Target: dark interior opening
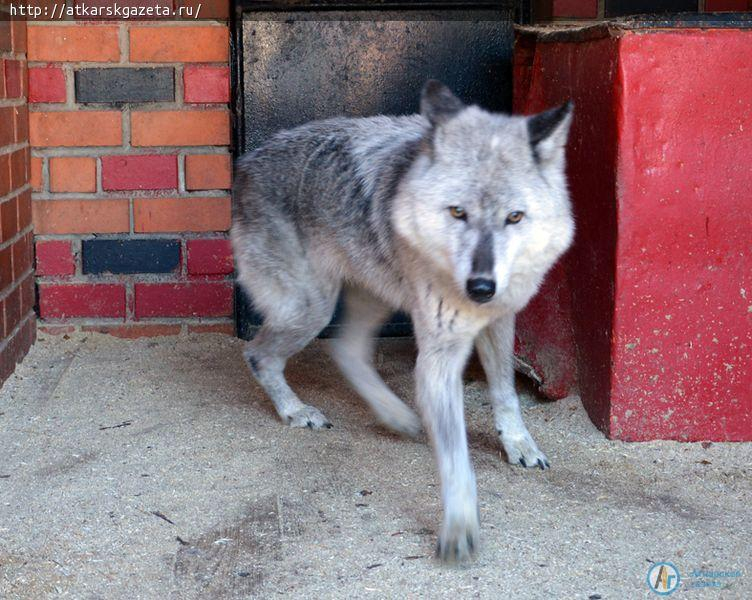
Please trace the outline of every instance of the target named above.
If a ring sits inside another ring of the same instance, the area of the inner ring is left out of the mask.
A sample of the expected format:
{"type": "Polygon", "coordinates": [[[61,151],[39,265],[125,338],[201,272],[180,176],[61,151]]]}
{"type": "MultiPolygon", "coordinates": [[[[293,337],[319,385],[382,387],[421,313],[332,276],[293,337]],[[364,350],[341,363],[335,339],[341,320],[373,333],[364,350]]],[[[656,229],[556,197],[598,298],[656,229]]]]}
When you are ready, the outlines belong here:
{"type": "MultiPolygon", "coordinates": [[[[271,133],[309,121],[338,115],[357,116],[417,113],[421,86],[429,77],[445,81],[465,102],[476,103],[494,111],[508,111],[511,107],[512,88],[511,71],[515,2],[431,1],[427,2],[334,2],[243,2],[238,8],[235,26],[235,147],[237,156],[260,145],[271,133]]],[[[239,287],[236,292],[236,313],[238,336],[249,340],[261,320],[239,287]]],[[[398,314],[383,328],[382,335],[408,335],[411,330],[408,317],[398,314]]],[[[336,332],[339,311],[322,335],[336,332]]]]}

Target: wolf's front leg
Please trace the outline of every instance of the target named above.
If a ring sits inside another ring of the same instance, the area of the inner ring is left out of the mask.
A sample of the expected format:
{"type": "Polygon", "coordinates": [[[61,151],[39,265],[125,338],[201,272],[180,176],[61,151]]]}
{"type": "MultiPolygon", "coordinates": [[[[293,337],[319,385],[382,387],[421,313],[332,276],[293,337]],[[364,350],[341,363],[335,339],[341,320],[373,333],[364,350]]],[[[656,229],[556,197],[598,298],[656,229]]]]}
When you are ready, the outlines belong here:
{"type": "Polygon", "coordinates": [[[468,452],[463,406],[462,372],[472,347],[472,338],[445,337],[435,332],[421,331],[421,326],[415,325],[419,351],[416,369],[416,388],[418,405],[435,451],[441,483],[444,516],[437,549],[438,556],[445,562],[459,562],[467,559],[477,550],[479,539],[479,520],[475,478],[468,452]]]}
{"type": "Polygon", "coordinates": [[[527,467],[537,467],[545,469],[550,467],[548,459],[538,448],[524,424],[515,387],[513,361],[515,320],[513,315],[504,317],[489,324],[477,338],[476,344],[481,362],[486,373],[495,419],[495,425],[509,462],[527,467]]]}

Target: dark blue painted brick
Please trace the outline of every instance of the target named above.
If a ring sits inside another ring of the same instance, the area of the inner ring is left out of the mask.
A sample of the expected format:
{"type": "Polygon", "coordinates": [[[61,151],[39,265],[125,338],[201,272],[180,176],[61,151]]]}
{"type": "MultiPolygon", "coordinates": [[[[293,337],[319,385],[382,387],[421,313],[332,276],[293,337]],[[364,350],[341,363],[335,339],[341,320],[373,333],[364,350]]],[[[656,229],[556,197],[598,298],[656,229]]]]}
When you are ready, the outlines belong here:
{"type": "Polygon", "coordinates": [[[112,273],[117,274],[153,273],[166,273],[174,271],[178,266],[180,258],[180,242],[176,240],[154,239],[93,239],[82,241],[82,257],[83,273],[90,274],[112,273]]]}
{"type": "Polygon", "coordinates": [[[170,101],[174,100],[174,88],[173,69],[168,67],[150,68],[97,68],[81,69],[75,73],[75,85],[76,101],[80,103],[121,103],[130,102],[134,103],[145,102],[170,101]]]}

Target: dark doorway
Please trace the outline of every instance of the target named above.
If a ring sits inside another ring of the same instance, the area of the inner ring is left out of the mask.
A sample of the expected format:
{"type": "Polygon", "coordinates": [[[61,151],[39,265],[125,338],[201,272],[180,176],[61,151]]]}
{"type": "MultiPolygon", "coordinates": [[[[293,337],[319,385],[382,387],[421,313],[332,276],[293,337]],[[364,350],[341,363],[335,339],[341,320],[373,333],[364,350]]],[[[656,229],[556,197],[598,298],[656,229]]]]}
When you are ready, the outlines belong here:
{"type": "MultiPolygon", "coordinates": [[[[418,110],[420,89],[427,78],[441,79],[467,102],[476,103],[493,110],[504,111],[511,109],[514,0],[475,2],[462,1],[402,2],[364,1],[311,1],[289,0],[285,2],[244,2],[236,26],[236,149],[239,154],[255,148],[273,132],[312,120],[338,115],[365,116],[380,114],[411,114],[418,110]]],[[[261,320],[238,289],[236,307],[238,336],[249,339],[261,320]]],[[[384,335],[406,335],[411,331],[407,317],[398,314],[383,330],[384,335]]],[[[337,314],[325,333],[331,333],[337,322],[337,314]]]]}

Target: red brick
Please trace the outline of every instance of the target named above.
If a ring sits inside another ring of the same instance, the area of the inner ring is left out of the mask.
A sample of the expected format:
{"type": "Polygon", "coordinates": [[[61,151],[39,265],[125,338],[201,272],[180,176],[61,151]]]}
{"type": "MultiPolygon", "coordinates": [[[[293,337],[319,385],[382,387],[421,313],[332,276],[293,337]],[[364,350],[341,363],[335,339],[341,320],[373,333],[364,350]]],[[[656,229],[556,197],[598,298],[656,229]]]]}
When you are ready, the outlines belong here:
{"type": "Polygon", "coordinates": [[[24,83],[25,71],[23,62],[19,60],[9,60],[5,59],[4,63],[5,85],[7,98],[19,98],[24,96],[24,83]]]}
{"type": "Polygon", "coordinates": [[[49,179],[50,191],[55,192],[96,192],[96,160],[91,157],[50,157],[49,162],[49,179]]]}
{"type": "Polygon", "coordinates": [[[5,146],[14,143],[15,137],[15,114],[12,107],[0,107],[0,146],[5,146]]]}
{"type": "Polygon", "coordinates": [[[233,287],[231,283],[220,282],[170,283],[158,283],[154,284],[140,283],[135,284],[135,315],[137,319],[153,317],[218,317],[231,315],[233,306],[233,287]]]}
{"type": "Polygon", "coordinates": [[[233,260],[232,249],[229,239],[195,239],[187,241],[187,266],[189,275],[225,275],[233,272],[233,260]]]}
{"type": "Polygon", "coordinates": [[[36,147],[63,146],[119,146],[122,142],[121,117],[120,111],[72,111],[38,112],[32,111],[29,115],[30,141],[31,145],[36,147]]]}
{"type": "Polygon", "coordinates": [[[28,141],[29,134],[28,123],[28,107],[26,104],[14,107],[15,125],[15,139],[16,143],[23,143],[28,141]]]}
{"type": "Polygon", "coordinates": [[[75,264],[71,242],[67,240],[62,240],[42,241],[40,240],[36,242],[36,274],[39,276],[65,276],[74,274],[75,270],[75,264]]]}
{"type": "Polygon", "coordinates": [[[193,111],[135,111],[131,113],[131,142],[133,146],[179,146],[228,145],[230,141],[230,129],[229,112],[225,110],[195,110],[193,111]]]}
{"type": "Polygon", "coordinates": [[[11,191],[10,182],[10,154],[6,153],[7,154],[0,154],[0,197],[7,195],[11,191]]]}
{"type": "Polygon", "coordinates": [[[142,325],[101,325],[83,326],[81,331],[88,331],[106,334],[121,338],[132,339],[147,337],[154,337],[179,335],[181,331],[181,325],[177,324],[146,324],[142,325]]]}
{"type": "Polygon", "coordinates": [[[9,283],[13,281],[12,256],[12,248],[10,245],[0,251],[0,289],[4,290],[9,283]]]}
{"type": "Polygon", "coordinates": [[[593,19],[597,17],[598,4],[598,0],[553,0],[552,5],[552,16],[562,18],[591,18],[593,19]]]}
{"type": "Polygon", "coordinates": [[[27,41],[28,47],[27,56],[29,61],[60,62],[76,62],[80,61],[97,62],[119,62],[120,56],[118,26],[87,23],[55,26],[46,25],[39,25],[29,22],[27,32],[28,37],[27,41]]]}
{"type": "Polygon", "coordinates": [[[130,60],[134,62],[227,62],[229,54],[229,37],[227,27],[221,26],[202,26],[130,27],[130,60]]]}
{"type": "Polygon", "coordinates": [[[27,52],[27,22],[23,19],[12,22],[13,52],[22,54],[27,52]]]}
{"type": "Polygon", "coordinates": [[[6,345],[2,353],[0,353],[0,384],[12,374],[16,364],[21,361],[36,338],[36,320],[33,315],[24,320],[18,331],[11,339],[7,340],[6,345]]]}
{"type": "Polygon", "coordinates": [[[22,316],[33,310],[35,302],[35,285],[34,273],[29,273],[20,285],[21,293],[21,308],[22,316]]]}
{"type": "Polygon", "coordinates": [[[124,190],[163,189],[176,189],[178,185],[177,157],[173,155],[143,155],[139,156],[108,156],[102,157],[102,186],[104,190],[113,191],[124,190]]]}
{"type": "Polygon", "coordinates": [[[14,243],[12,251],[13,255],[13,276],[15,280],[19,280],[24,273],[32,268],[33,256],[33,236],[29,234],[25,235],[14,243]]]}
{"type": "Polygon", "coordinates": [[[17,189],[25,185],[28,181],[28,166],[30,153],[28,147],[17,150],[10,155],[10,179],[11,189],[17,189]]]}
{"type": "Polygon", "coordinates": [[[18,231],[17,206],[17,198],[15,197],[5,201],[0,204],[0,241],[5,241],[14,237],[18,231]]]}
{"type": "MultiPolygon", "coordinates": [[[[5,51],[10,52],[12,49],[12,37],[11,22],[4,18],[0,20],[0,51],[5,51]]],[[[5,6],[4,2],[0,6],[5,6]]]]}
{"type": "MultiPolygon", "coordinates": [[[[31,171],[30,176],[30,182],[34,191],[41,191],[43,186],[43,172],[42,174],[43,160],[41,157],[31,157],[30,168],[31,171]]],[[[0,196],[2,193],[0,190],[0,196]]]]}
{"type": "Polygon", "coordinates": [[[32,223],[32,213],[31,190],[27,189],[18,196],[18,211],[19,231],[22,231],[29,227],[32,223]]]}
{"type": "Polygon", "coordinates": [[[125,287],[121,284],[46,284],[39,284],[39,306],[41,319],[58,319],[92,317],[112,318],[125,317],[125,287]]]}
{"type": "Polygon", "coordinates": [[[229,154],[211,154],[207,155],[185,155],[185,167],[186,189],[191,190],[230,189],[231,183],[232,162],[229,154]]]}
{"type": "Polygon", "coordinates": [[[20,287],[16,287],[4,300],[5,315],[4,332],[3,336],[7,337],[19,323],[21,319],[21,298],[20,287]]]}
{"type": "Polygon", "coordinates": [[[235,326],[231,321],[226,323],[203,324],[191,325],[188,326],[188,332],[200,334],[207,333],[216,333],[234,336],[235,334],[235,326]]]}
{"type": "Polygon", "coordinates": [[[229,66],[208,66],[186,65],[183,73],[184,87],[184,100],[188,103],[230,103],[230,79],[229,66]]]}
{"type": "Polygon", "coordinates": [[[128,232],[130,227],[130,213],[128,200],[122,199],[98,199],[96,200],[36,200],[32,203],[35,232],[40,235],[51,234],[86,233],[113,233],[128,232]]]}
{"type": "Polygon", "coordinates": [[[217,197],[216,198],[148,199],[134,199],[133,203],[134,219],[134,231],[139,233],[144,232],[225,231],[229,229],[230,223],[230,197],[217,197]]]}
{"type": "Polygon", "coordinates": [[[58,67],[48,65],[44,67],[31,67],[28,72],[29,82],[29,103],[36,103],[47,102],[52,103],[66,102],[66,85],[64,73],[62,69],[58,67]]]}

